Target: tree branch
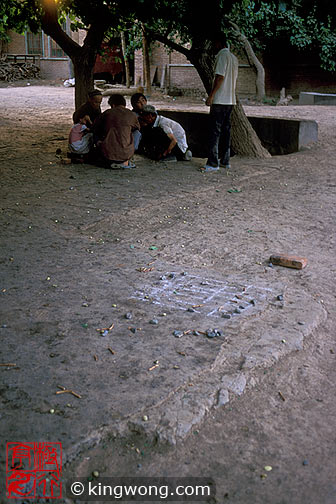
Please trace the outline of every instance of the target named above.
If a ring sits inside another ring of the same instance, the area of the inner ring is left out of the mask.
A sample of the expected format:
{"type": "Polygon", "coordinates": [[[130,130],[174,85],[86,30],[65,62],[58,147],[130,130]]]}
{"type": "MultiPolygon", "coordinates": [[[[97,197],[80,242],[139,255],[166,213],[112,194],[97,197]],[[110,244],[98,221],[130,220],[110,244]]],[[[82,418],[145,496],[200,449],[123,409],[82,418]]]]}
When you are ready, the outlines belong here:
{"type": "Polygon", "coordinates": [[[266,96],[265,89],[265,72],[264,68],[262,64],[257,57],[250,43],[245,35],[241,31],[236,23],[235,23],[227,17],[226,18],[227,21],[231,26],[237,39],[242,43],[249,62],[255,69],[257,73],[256,85],[257,91],[257,96],[260,101],[266,96]]]}
{"type": "Polygon", "coordinates": [[[171,49],[179,52],[183,54],[189,59],[191,50],[184,47],[184,46],[173,41],[167,37],[159,33],[147,29],[151,34],[152,37],[159,42],[163,43],[165,45],[171,49]]]}
{"type": "Polygon", "coordinates": [[[81,46],[71,39],[71,37],[63,30],[58,21],[58,14],[56,2],[53,0],[38,0],[38,3],[42,9],[41,22],[42,28],[46,34],[53,38],[68,56],[73,56],[79,52],[81,48],[81,46]]]}

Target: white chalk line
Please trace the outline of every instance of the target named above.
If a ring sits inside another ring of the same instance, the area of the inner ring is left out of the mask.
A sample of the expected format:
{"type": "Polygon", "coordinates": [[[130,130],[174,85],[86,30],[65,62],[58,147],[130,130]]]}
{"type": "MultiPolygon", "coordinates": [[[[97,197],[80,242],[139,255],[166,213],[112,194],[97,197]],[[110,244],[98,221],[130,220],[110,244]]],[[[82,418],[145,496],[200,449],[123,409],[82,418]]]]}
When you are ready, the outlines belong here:
{"type": "MultiPolygon", "coordinates": [[[[256,286],[252,284],[246,286],[241,284],[236,286],[231,284],[225,286],[223,281],[207,279],[197,276],[184,276],[174,277],[170,280],[166,277],[172,273],[166,273],[160,281],[160,286],[150,286],[146,290],[137,291],[133,299],[150,302],[159,306],[164,306],[184,311],[188,308],[201,304],[205,306],[197,308],[204,308],[216,298],[222,303],[220,312],[217,306],[209,311],[205,316],[211,316],[228,311],[232,312],[232,308],[244,307],[241,310],[256,308],[252,302],[252,298],[257,298],[258,303],[267,301],[267,293],[272,292],[272,289],[262,286],[256,286]],[[193,285],[193,281],[201,284],[199,287],[193,285]],[[206,289],[201,285],[206,283],[209,287],[206,289]],[[248,295],[251,299],[246,300],[248,295]],[[222,300],[223,296],[226,300],[222,300]]],[[[194,308],[196,313],[202,313],[203,310],[194,308]]]]}

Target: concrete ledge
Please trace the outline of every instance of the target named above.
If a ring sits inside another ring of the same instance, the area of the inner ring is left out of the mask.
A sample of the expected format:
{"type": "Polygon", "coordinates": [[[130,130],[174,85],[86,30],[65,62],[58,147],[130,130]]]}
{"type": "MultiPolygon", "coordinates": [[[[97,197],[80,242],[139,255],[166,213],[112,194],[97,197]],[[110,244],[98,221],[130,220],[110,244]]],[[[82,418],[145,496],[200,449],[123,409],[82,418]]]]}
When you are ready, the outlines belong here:
{"type": "Polygon", "coordinates": [[[318,126],[316,121],[297,119],[284,119],[268,117],[248,117],[249,120],[265,148],[273,155],[282,155],[297,152],[310,143],[318,141],[318,126]]]}
{"type": "MultiPolygon", "coordinates": [[[[281,119],[269,117],[247,117],[255,130],[263,145],[272,155],[281,155],[296,152],[311,142],[316,142],[318,138],[318,126],[316,121],[296,119],[281,119]]],[[[159,110],[158,113],[164,116],[172,119],[180,123],[187,133],[188,144],[193,153],[194,157],[206,158],[208,154],[207,151],[209,124],[209,115],[207,111],[203,113],[168,110],[159,110]]]]}
{"type": "Polygon", "coordinates": [[[336,105],[336,94],[330,94],[311,92],[300,92],[299,99],[299,105],[336,105]]]}

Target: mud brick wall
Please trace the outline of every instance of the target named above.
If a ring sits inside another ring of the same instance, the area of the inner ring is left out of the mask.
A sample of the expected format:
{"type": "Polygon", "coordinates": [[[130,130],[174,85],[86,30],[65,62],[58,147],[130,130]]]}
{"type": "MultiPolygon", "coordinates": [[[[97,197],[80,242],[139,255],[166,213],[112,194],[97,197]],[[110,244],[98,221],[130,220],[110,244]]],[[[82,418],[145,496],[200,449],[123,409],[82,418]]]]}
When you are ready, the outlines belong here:
{"type": "Polygon", "coordinates": [[[25,38],[24,36],[12,31],[10,33],[10,39],[11,39],[7,45],[6,49],[9,54],[26,54],[25,38]]]}
{"type": "Polygon", "coordinates": [[[70,74],[69,60],[65,59],[59,60],[45,59],[40,61],[41,75],[42,79],[59,79],[64,80],[69,78],[70,74]]]}
{"type": "MultiPolygon", "coordinates": [[[[170,85],[168,91],[172,93],[179,90],[188,94],[188,90],[193,90],[198,94],[206,94],[204,86],[195,68],[191,66],[173,67],[170,67],[170,85]]],[[[191,65],[185,55],[174,51],[169,53],[162,44],[156,43],[151,46],[151,52],[150,56],[151,66],[151,77],[155,84],[160,85],[164,68],[167,64],[172,64],[191,65]]],[[[240,64],[237,88],[237,92],[239,96],[256,95],[255,76],[255,72],[245,61],[239,58],[240,64]]],[[[136,86],[143,84],[143,66],[142,51],[140,50],[135,52],[135,76],[134,80],[136,86]]],[[[168,78],[166,75],[166,83],[168,83],[168,78]]]]}
{"type": "MultiPolygon", "coordinates": [[[[37,64],[39,64],[41,72],[40,76],[44,79],[68,79],[70,75],[69,61],[69,57],[59,58],[53,58],[50,54],[50,45],[48,36],[44,34],[43,39],[43,49],[44,53],[37,64]]],[[[27,53],[26,48],[26,42],[25,35],[20,35],[10,30],[10,43],[2,45],[3,54],[18,54],[22,55],[27,53]]],[[[77,32],[71,32],[71,36],[77,43],[82,44],[86,34],[85,30],[80,30],[77,32]]]]}
{"type": "Polygon", "coordinates": [[[300,92],[309,92],[336,93],[336,86],[335,73],[326,71],[321,68],[319,62],[312,56],[300,52],[300,57],[289,54],[285,61],[279,62],[275,55],[273,59],[265,58],[263,62],[266,70],[265,77],[266,91],[267,95],[278,96],[282,87],[286,88],[286,94],[291,94],[294,98],[298,97],[300,92]]]}

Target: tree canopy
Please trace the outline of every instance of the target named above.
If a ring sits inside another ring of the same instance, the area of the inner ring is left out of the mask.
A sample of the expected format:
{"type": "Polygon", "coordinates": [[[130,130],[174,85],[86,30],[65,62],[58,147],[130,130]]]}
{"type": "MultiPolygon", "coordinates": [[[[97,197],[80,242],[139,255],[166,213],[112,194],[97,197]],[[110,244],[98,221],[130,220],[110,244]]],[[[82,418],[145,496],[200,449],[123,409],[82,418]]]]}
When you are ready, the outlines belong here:
{"type": "Polygon", "coordinates": [[[147,30],[152,37],[165,43],[169,46],[190,55],[188,49],[202,45],[217,30],[225,31],[233,40],[235,36],[230,21],[235,23],[239,28],[241,32],[250,42],[255,50],[262,52],[272,50],[276,45],[294,48],[300,51],[304,51],[318,56],[321,68],[330,71],[336,71],[336,5],[334,0],[275,0],[271,1],[249,0],[208,0],[206,4],[189,0],[129,0],[125,2],[120,1],[120,8],[124,3],[129,11],[134,13],[135,19],[140,20],[147,26],[147,30]]]}
{"type": "Polygon", "coordinates": [[[291,48],[318,56],[321,68],[328,71],[336,71],[336,9],[334,0],[299,0],[283,1],[279,0],[271,2],[249,0],[235,3],[229,17],[239,25],[240,29],[249,40],[253,42],[255,50],[271,52],[276,47],[291,48]]]}
{"type": "MultiPolygon", "coordinates": [[[[136,39],[137,21],[146,27],[147,35],[187,54],[189,49],[203,46],[205,41],[211,37],[214,31],[221,29],[230,34],[229,19],[235,23],[253,46],[254,50],[264,51],[276,44],[285,44],[298,49],[318,54],[322,69],[336,71],[336,5],[334,0],[275,0],[271,1],[251,0],[208,0],[206,4],[192,0],[32,0],[4,0],[0,7],[0,38],[6,38],[9,28],[22,33],[27,26],[35,33],[57,13],[58,19],[68,15],[72,22],[72,29],[82,28],[87,29],[92,25],[103,25],[105,33],[111,29],[127,29],[129,33],[129,44],[133,47],[136,39]]],[[[76,50],[73,45],[63,37],[62,43],[56,40],[67,53],[76,50]]],[[[61,38],[55,27],[51,36],[61,38]]]]}

